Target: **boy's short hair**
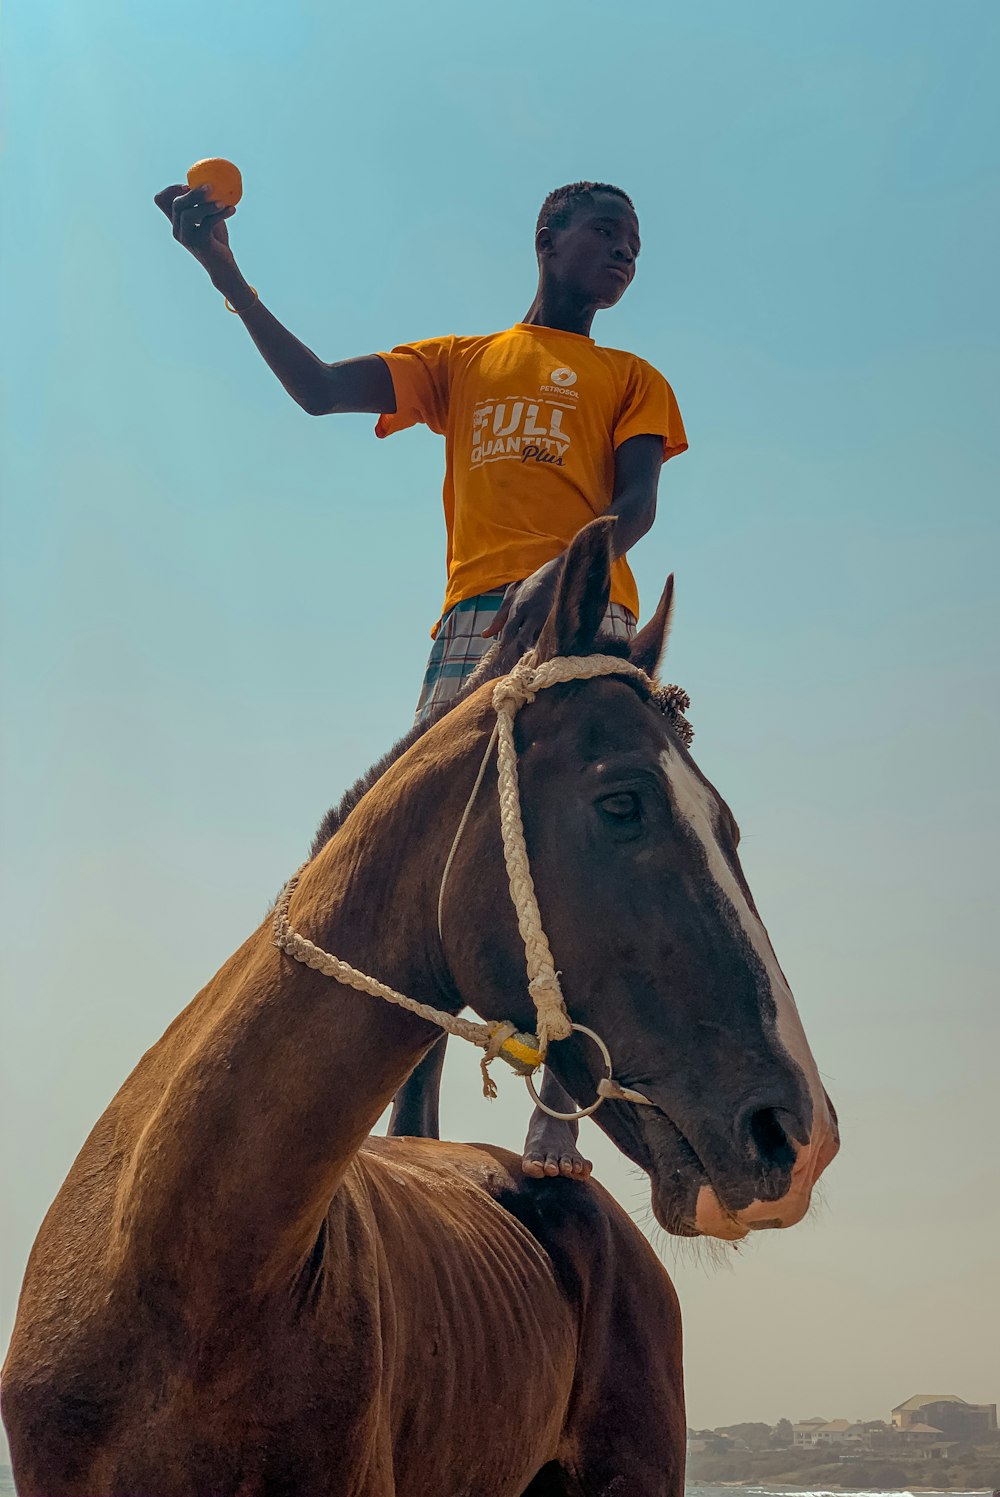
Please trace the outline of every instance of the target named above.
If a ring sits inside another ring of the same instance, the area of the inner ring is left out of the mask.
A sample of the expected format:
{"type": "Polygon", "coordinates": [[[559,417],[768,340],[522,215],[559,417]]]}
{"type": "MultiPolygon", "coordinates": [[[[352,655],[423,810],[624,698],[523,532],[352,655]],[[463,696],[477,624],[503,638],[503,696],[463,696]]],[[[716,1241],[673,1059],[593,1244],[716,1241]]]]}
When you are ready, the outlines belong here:
{"type": "Polygon", "coordinates": [[[548,194],[541,207],[536,224],[536,234],[542,227],[563,228],[570,222],[576,209],[582,201],[591,198],[596,193],[608,193],[619,197],[634,211],[634,203],[624,190],[610,183],[587,181],[579,181],[555,189],[548,194]]]}

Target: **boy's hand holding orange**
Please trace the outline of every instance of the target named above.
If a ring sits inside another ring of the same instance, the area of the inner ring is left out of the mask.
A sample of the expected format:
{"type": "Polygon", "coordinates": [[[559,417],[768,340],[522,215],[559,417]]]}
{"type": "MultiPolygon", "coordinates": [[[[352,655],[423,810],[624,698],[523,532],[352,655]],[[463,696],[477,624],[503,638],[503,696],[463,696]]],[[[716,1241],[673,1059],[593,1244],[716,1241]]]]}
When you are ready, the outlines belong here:
{"type": "Polygon", "coordinates": [[[209,188],[211,200],[223,207],[235,208],[242,196],[243,190],[241,173],[233,163],[224,158],[206,158],[196,162],[187,171],[187,183],[189,188],[209,188]]]}
{"type": "Polygon", "coordinates": [[[174,236],[208,271],[215,285],[227,296],[238,298],[241,305],[245,302],[247,289],[233,259],[225,221],[233,215],[242,196],[242,179],[238,168],[225,158],[206,158],[197,162],[187,171],[187,186],[175,184],[156,194],[155,201],[172,223],[174,236]]]}

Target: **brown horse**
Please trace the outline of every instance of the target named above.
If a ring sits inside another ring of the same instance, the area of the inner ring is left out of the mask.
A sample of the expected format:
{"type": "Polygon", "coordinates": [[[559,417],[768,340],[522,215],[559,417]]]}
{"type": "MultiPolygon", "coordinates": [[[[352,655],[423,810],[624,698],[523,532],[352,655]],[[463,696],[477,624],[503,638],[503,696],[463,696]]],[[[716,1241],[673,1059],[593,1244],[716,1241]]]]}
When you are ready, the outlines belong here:
{"type": "MultiPolygon", "coordinates": [[[[22,1497],[488,1497],[681,1493],[684,1431],[679,1315],[671,1283],[638,1230],[597,1184],[524,1178],[517,1158],[498,1148],[368,1136],[384,1107],[439,1034],[427,1021],[333,982],[276,949],[269,920],[240,948],[138,1064],[89,1137],[42,1226],[29,1263],[4,1379],[4,1410],[22,1497]]],[[[596,1116],[619,1146],[651,1175],[656,1218],[672,1232],[738,1237],[753,1227],[790,1225],[806,1211],[813,1181],[835,1151],[835,1126],[788,991],[739,869],[733,816],[695,767],[672,724],[636,680],[607,677],[551,687],[519,713],[516,731],[527,842],[539,900],[572,1015],[605,1037],[621,1084],[640,1090],[653,1106],[609,1100],[596,1116]]],[[[462,1006],[533,1029],[522,950],[503,876],[495,794],[479,792],[449,875],[440,936],[436,908],[445,862],[493,723],[490,689],[478,690],[386,767],[303,873],[289,910],[298,931],[406,994],[457,1013],[462,1006]]],[[[595,525],[570,548],[559,597],[539,642],[540,658],[591,654],[609,591],[607,528],[595,525]]],[[[573,1098],[590,1101],[601,1067],[594,1048],[577,1034],[552,1046],[550,1063],[573,1098]]],[[[657,667],[669,611],[664,605],[630,649],[647,671],[657,667]]]]}

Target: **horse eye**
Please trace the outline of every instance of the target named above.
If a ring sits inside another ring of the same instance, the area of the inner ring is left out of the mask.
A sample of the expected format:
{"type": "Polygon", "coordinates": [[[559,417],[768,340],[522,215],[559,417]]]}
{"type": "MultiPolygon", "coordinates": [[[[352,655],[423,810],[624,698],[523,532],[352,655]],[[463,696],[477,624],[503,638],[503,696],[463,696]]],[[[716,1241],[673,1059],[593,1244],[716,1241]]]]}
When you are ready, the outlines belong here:
{"type": "Polygon", "coordinates": [[[637,822],[641,816],[641,799],[635,792],[622,792],[603,798],[598,804],[601,814],[611,822],[620,825],[637,822]]]}

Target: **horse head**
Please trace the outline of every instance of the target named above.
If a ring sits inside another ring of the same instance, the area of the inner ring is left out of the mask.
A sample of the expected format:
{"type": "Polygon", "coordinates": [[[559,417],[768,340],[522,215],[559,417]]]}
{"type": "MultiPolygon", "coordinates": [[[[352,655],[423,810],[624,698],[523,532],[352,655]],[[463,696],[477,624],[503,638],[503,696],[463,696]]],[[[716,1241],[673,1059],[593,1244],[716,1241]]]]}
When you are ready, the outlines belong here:
{"type": "MultiPolygon", "coordinates": [[[[738,1239],[752,1230],[791,1226],[807,1212],[814,1183],[838,1150],[836,1115],[821,1082],[794,1001],[740,866],[736,819],[688,752],[686,724],[676,711],[677,696],[644,689],[641,680],[622,675],[567,682],[543,691],[516,716],[515,737],[525,838],[542,918],[572,1020],[598,1032],[610,1049],[617,1082],[642,1093],[651,1105],[606,1101],[595,1117],[621,1150],[651,1175],[654,1216],[671,1233],[738,1239]]],[[[487,1018],[502,1016],[531,1031],[535,1021],[524,978],[524,955],[506,885],[494,797],[478,796],[459,845],[442,912],[444,954],[457,994],[487,1018]]],[[[598,633],[609,597],[610,524],[589,525],[569,549],[557,597],[537,645],[537,661],[613,651],[598,633]]],[[[550,1046],[548,1062],[579,1106],[592,1102],[603,1064],[592,1042],[577,1033],[550,1046]]],[[[628,648],[628,661],[655,677],[670,626],[672,580],[654,617],[628,648]]],[[[484,685],[427,735],[468,732],[492,689],[484,685]]]]}

